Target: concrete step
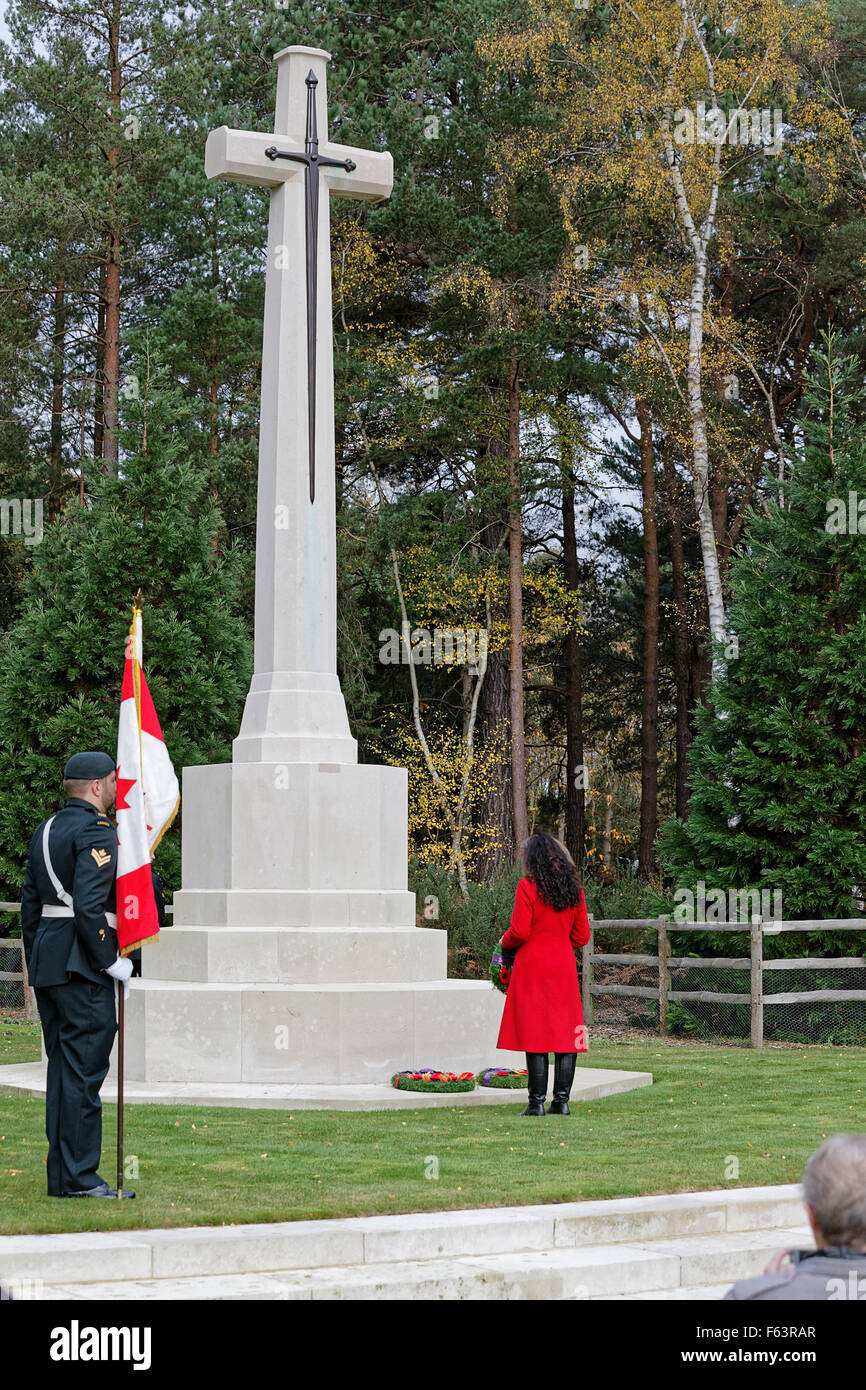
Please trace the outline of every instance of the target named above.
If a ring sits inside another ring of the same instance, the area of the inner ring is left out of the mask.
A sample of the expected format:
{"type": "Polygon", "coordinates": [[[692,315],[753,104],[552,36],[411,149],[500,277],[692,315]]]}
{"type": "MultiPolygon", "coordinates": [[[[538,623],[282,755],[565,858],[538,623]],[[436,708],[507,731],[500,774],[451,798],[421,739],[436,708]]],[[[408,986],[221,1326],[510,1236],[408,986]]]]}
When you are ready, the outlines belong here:
{"type": "Polygon", "coordinates": [[[217,983],[253,981],[298,985],[325,982],[329,984],[374,982],[439,981],[447,976],[447,933],[437,930],[419,930],[411,919],[405,926],[311,927],[243,927],[175,926],[161,934],[157,946],[143,948],[142,973],[146,979],[217,983]]]}
{"type": "Polygon", "coordinates": [[[91,1298],[473,1298],[617,1298],[717,1286],[761,1272],[778,1249],[811,1244],[797,1185],[570,1203],[237,1226],[0,1237],[0,1280],[26,1296],[30,1284],[40,1292],[28,1296],[91,1298]]]}
{"type": "Polygon", "coordinates": [[[96,1300],[168,1299],[215,1300],[259,1299],[279,1301],[316,1300],[611,1300],[643,1298],[719,1299],[735,1280],[762,1273],[774,1252],[789,1245],[808,1245],[808,1230],[795,1228],[790,1230],[738,1233],[688,1239],[671,1238],[639,1245],[602,1245],[447,1259],[402,1261],[241,1274],[51,1285],[40,1296],[51,1299],[96,1300]]]}
{"type": "MultiPolygon", "coordinates": [[[[603,1296],[599,1301],[721,1301],[735,1280],[719,1284],[698,1285],[676,1289],[657,1290],[638,1293],[627,1293],[603,1296]]],[[[750,1277],[746,1275],[737,1277],[750,1277]]]]}

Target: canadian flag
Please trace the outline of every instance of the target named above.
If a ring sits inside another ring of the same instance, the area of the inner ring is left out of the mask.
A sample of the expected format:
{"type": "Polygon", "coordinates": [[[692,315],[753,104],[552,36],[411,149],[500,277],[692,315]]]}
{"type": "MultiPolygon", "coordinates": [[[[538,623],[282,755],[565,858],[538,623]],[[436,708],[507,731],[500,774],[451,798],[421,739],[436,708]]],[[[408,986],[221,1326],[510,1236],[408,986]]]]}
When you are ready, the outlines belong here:
{"type": "Polygon", "coordinates": [[[121,955],[127,955],[141,944],[158,940],[158,921],[151,871],[152,854],[180,808],[179,786],[142,669],[141,609],[133,608],[133,620],[127,642],[118,734],[116,813],[118,840],[118,862],[116,891],[118,944],[121,955]]]}

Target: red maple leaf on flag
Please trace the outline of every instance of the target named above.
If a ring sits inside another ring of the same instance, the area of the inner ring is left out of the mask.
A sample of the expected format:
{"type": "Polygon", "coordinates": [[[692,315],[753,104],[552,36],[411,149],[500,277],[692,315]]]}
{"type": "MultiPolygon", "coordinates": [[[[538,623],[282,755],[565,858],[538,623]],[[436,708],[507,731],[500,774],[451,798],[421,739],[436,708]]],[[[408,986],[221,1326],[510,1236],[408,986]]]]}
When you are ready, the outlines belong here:
{"type": "Polygon", "coordinates": [[[125,799],[127,793],[136,783],[137,779],[130,779],[122,778],[118,769],[116,789],[116,811],[131,810],[125,799]]]}

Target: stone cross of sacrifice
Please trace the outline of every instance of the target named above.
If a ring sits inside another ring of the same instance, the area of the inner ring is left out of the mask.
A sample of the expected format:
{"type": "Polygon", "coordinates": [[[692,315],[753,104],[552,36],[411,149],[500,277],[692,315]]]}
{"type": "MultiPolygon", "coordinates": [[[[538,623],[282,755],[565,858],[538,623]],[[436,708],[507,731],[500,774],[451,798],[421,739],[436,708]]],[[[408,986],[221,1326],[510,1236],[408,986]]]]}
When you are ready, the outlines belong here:
{"type": "Polygon", "coordinates": [[[330,143],[327,138],[327,51],[295,45],[276,54],[277,81],[274,132],[264,134],[220,127],[209,134],[205,155],[206,175],[270,189],[262,362],[256,545],[255,672],[233,761],[356,761],[356,747],[350,734],[336,672],[336,558],[333,352],[329,196],[377,202],[389,196],[393,183],[392,155],[330,143]]]}

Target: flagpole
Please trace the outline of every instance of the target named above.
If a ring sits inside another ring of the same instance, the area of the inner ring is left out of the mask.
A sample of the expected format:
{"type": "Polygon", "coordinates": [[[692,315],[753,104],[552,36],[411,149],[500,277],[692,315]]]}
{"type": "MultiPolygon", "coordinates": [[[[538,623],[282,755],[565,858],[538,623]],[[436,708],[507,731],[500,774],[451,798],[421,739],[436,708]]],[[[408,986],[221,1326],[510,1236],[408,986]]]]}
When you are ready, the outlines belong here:
{"type": "MultiPolygon", "coordinates": [[[[122,1201],[123,1195],[124,1115],[124,1050],[125,1028],[124,1003],[125,983],[118,980],[118,1001],[117,1005],[118,1021],[117,1097],[117,1170],[116,1183],[117,1199],[122,1201]]],[[[139,587],[133,600],[133,622],[132,631],[135,631],[136,618],[143,600],[142,589],[139,587]]]]}
{"type": "Polygon", "coordinates": [[[117,1072],[117,1176],[116,1187],[118,1200],[122,1199],[123,1193],[123,1116],[124,1094],[124,981],[118,981],[118,1049],[117,1072]]]}

